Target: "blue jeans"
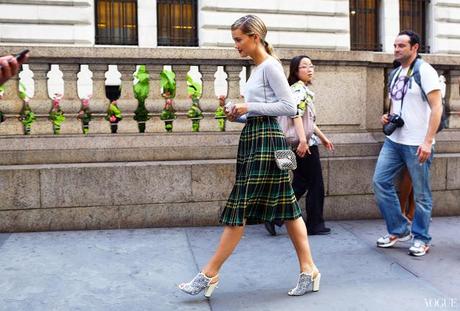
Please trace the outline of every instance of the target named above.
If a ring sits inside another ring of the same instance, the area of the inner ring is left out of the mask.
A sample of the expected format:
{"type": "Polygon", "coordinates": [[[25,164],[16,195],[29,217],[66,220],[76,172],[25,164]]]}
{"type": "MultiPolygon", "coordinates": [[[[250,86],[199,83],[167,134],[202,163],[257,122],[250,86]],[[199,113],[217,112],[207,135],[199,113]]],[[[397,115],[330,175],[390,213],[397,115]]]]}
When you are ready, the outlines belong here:
{"type": "Polygon", "coordinates": [[[393,235],[398,236],[406,236],[411,230],[415,238],[429,244],[431,238],[428,232],[430,223],[432,208],[432,198],[430,182],[430,168],[434,152],[433,148],[429,159],[424,163],[420,165],[416,153],[419,146],[411,146],[396,143],[386,138],[379,155],[373,179],[374,191],[377,204],[386,223],[388,232],[393,235]],[[412,228],[410,228],[408,220],[402,215],[399,199],[396,192],[394,182],[397,175],[405,165],[407,167],[412,180],[415,202],[415,213],[412,224],[412,228]]]}

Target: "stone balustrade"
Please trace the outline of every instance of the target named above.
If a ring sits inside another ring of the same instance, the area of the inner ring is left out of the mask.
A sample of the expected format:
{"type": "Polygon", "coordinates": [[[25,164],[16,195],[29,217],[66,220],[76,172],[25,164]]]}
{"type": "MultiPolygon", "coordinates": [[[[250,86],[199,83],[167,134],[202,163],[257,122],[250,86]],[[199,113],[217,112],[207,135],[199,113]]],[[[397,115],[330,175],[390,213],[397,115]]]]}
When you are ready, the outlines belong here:
{"type": "MultiPolygon", "coordinates": [[[[249,60],[240,58],[232,49],[213,49],[161,48],[152,49],[114,48],[34,47],[28,47],[32,50],[29,68],[32,72],[35,92],[29,104],[37,119],[32,126],[31,134],[53,134],[52,126],[48,116],[52,106],[48,78],[51,65],[59,65],[64,85],[64,92],[61,107],[66,117],[61,130],[61,134],[82,134],[81,122],[76,118],[81,108],[77,77],[83,65],[87,65],[92,74],[92,95],[90,106],[93,118],[90,124],[90,133],[110,133],[109,122],[105,120],[109,101],[106,96],[105,87],[109,65],[116,65],[121,77],[121,94],[118,103],[124,118],[118,125],[118,133],[134,133],[139,131],[133,116],[138,104],[133,93],[133,75],[137,65],[145,65],[150,75],[150,93],[145,103],[151,119],[147,122],[147,132],[163,132],[164,127],[159,115],[165,102],[160,93],[160,73],[165,65],[170,65],[176,76],[177,92],[174,104],[178,117],[174,125],[174,131],[184,132],[191,131],[191,122],[185,115],[192,102],[187,95],[186,76],[192,66],[197,66],[202,77],[203,93],[200,102],[205,117],[201,122],[200,131],[219,131],[214,115],[218,102],[214,85],[218,66],[222,66],[227,76],[226,80],[221,79],[220,83],[226,84],[227,94],[220,94],[233,101],[241,101],[240,76],[243,66],[250,72],[251,64],[249,60]]],[[[329,130],[341,132],[350,131],[375,130],[379,129],[378,116],[382,113],[386,97],[384,89],[386,76],[392,56],[383,53],[314,51],[307,52],[317,66],[316,78],[313,87],[317,95],[318,117],[319,123],[329,130]]],[[[453,56],[426,55],[425,59],[447,78],[447,101],[451,128],[460,128],[460,84],[460,58],[453,56]]],[[[24,105],[18,96],[18,76],[6,83],[6,94],[0,102],[0,109],[7,118],[0,126],[0,135],[23,135],[23,128],[18,118],[24,105]]],[[[278,52],[287,73],[289,58],[299,54],[306,54],[303,50],[280,49],[278,52]]],[[[0,54],[19,51],[21,47],[0,47],[0,54]]],[[[228,123],[227,130],[239,130],[241,125],[228,123]]]]}

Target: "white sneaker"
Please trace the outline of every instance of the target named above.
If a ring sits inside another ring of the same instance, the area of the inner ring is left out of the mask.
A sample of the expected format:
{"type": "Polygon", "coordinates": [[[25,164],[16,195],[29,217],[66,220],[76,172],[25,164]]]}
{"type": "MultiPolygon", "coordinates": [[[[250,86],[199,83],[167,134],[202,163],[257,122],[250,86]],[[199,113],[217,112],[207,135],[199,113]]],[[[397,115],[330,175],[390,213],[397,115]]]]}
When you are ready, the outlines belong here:
{"type": "Polygon", "coordinates": [[[399,237],[394,235],[388,234],[382,237],[377,240],[377,246],[382,248],[386,248],[391,247],[397,243],[397,242],[401,242],[408,241],[412,239],[412,235],[413,234],[409,233],[407,235],[399,237]]]}
{"type": "Polygon", "coordinates": [[[409,249],[409,253],[410,255],[420,257],[418,256],[423,256],[429,251],[430,247],[429,245],[424,242],[420,240],[414,240],[413,244],[409,249]]]}

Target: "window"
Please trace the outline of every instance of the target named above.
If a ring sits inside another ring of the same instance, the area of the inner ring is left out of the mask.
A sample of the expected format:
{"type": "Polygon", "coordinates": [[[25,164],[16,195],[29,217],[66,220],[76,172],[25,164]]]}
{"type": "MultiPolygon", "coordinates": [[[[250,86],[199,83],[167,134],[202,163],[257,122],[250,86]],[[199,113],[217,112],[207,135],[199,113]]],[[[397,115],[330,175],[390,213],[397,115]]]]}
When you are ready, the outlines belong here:
{"type": "Polygon", "coordinates": [[[137,22],[137,0],[95,0],[96,14],[96,44],[117,45],[138,45],[137,22]]]}
{"type": "Polygon", "coordinates": [[[157,0],[158,44],[160,46],[198,46],[197,25],[197,0],[157,0]]]}
{"type": "Polygon", "coordinates": [[[399,0],[400,8],[400,30],[412,30],[418,33],[421,37],[421,44],[419,52],[425,53],[429,53],[429,46],[427,46],[426,41],[427,32],[426,31],[426,20],[427,6],[429,2],[428,0],[399,0]]]}
{"type": "Polygon", "coordinates": [[[382,46],[379,42],[379,17],[378,12],[379,4],[379,0],[350,0],[349,4],[350,8],[350,27],[351,49],[352,50],[382,51],[382,46]]]}

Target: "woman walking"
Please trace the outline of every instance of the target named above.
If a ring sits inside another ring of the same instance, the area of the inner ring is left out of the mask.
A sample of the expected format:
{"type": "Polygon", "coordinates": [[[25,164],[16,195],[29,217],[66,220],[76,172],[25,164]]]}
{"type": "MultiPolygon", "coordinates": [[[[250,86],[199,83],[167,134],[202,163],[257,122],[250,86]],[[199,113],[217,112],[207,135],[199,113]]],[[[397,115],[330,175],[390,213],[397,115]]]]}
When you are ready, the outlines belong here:
{"type": "Polygon", "coordinates": [[[271,45],[265,40],[267,29],[262,20],[255,15],[247,15],[237,20],[231,27],[232,35],[235,45],[241,57],[249,56],[254,62],[255,66],[246,84],[245,97],[246,103],[235,104],[227,114],[229,120],[246,119],[246,124],[241,134],[238,149],[236,173],[236,181],[220,219],[221,223],[225,225],[218,247],[213,256],[191,282],[179,284],[179,288],[186,293],[195,295],[205,290],[205,297],[210,297],[219,280],[218,274],[223,264],[238,244],[244,232],[245,225],[277,220],[285,221],[288,232],[296,251],[300,267],[300,273],[296,287],[290,290],[288,294],[294,296],[302,295],[311,290],[319,291],[320,274],[312,259],[305,225],[301,216],[301,212],[290,184],[288,172],[277,168],[273,151],[287,148],[286,142],[277,122],[276,116],[294,116],[297,111],[295,103],[285,78],[281,64],[274,58],[271,45]]]}
{"type": "MultiPolygon", "coordinates": [[[[280,123],[288,139],[288,143],[296,150],[297,169],[295,170],[292,185],[298,201],[307,191],[306,202],[306,226],[309,235],[324,235],[330,233],[330,228],[326,228],[323,216],[324,200],[325,195],[323,178],[319,152],[318,148],[319,140],[329,150],[335,149],[332,143],[317,126],[315,120],[314,94],[308,87],[312,82],[314,71],[314,67],[310,58],[304,55],[294,57],[291,61],[288,81],[295,98],[299,112],[298,115],[293,118],[283,116],[279,118],[280,123]],[[293,138],[289,135],[294,133],[293,138]]],[[[276,235],[275,224],[281,226],[282,222],[265,222],[266,230],[272,235],[276,235]]]]}

